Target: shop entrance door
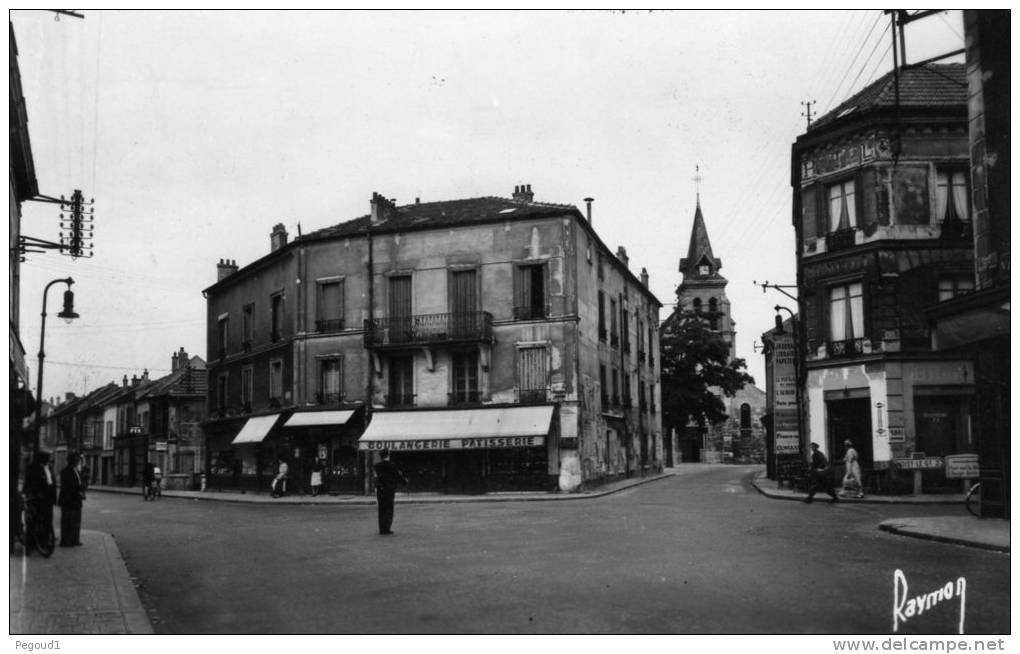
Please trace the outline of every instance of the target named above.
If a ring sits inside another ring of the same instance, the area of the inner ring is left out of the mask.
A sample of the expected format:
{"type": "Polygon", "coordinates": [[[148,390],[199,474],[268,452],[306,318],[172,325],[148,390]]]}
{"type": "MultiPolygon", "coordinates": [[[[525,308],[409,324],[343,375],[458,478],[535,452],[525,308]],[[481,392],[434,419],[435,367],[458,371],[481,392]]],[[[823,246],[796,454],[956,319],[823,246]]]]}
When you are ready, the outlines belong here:
{"type": "Polygon", "coordinates": [[[841,461],[845,453],[844,440],[851,440],[859,455],[862,469],[867,470],[873,467],[873,457],[870,397],[852,399],[828,400],[826,404],[828,419],[828,457],[833,464],[841,461]]]}
{"type": "Polygon", "coordinates": [[[486,492],[483,470],[483,452],[452,452],[448,454],[445,464],[445,493],[450,494],[481,494],[486,492]]]}

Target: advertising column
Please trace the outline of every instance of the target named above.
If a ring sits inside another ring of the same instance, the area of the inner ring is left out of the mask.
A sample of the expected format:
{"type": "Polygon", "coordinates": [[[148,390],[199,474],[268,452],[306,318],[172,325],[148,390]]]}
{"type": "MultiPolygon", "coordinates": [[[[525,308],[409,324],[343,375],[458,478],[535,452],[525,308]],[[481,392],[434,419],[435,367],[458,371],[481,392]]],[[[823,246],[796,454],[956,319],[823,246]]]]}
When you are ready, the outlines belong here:
{"type": "Polygon", "coordinates": [[[799,420],[799,396],[797,391],[796,352],[792,330],[773,332],[772,390],[774,413],[773,420],[775,437],[774,444],[774,453],[779,477],[785,477],[784,471],[793,463],[798,466],[802,460],[801,454],[802,448],[799,420]]]}

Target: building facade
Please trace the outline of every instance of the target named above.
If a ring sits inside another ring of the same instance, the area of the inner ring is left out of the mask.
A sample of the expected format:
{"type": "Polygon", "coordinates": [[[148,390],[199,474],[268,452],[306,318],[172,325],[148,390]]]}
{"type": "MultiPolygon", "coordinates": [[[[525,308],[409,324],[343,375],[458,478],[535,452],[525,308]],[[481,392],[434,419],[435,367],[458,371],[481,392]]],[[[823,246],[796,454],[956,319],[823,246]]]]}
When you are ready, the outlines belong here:
{"type": "Polygon", "coordinates": [[[270,254],[240,269],[231,260],[220,261],[218,282],[208,288],[210,419],[205,423],[210,483],[266,489],[280,459],[288,462],[293,490],[303,491],[316,458],[325,462],[330,491],[365,492],[378,449],[391,449],[415,491],[470,493],[519,489],[566,490],[618,476],[640,474],[661,467],[661,429],[658,414],[657,334],[654,328],[660,304],[647,288],[647,279],[630,272],[625,250],[612,254],[576,207],[535,202],[529,186],[518,186],[511,199],[490,197],[399,206],[376,193],[368,215],[290,240],[282,224],[273,229],[270,254]]]}
{"type": "Polygon", "coordinates": [[[874,489],[959,490],[959,480],[946,479],[944,457],[974,451],[973,431],[974,365],[969,357],[934,350],[926,308],[974,289],[974,263],[970,193],[966,81],[962,64],[930,64],[891,72],[813,123],[794,143],[792,163],[799,299],[798,342],[803,363],[802,399],[806,407],[801,447],[814,440],[830,458],[842,458],[844,439],[852,440],[860,455],[866,483],[874,489]]]}

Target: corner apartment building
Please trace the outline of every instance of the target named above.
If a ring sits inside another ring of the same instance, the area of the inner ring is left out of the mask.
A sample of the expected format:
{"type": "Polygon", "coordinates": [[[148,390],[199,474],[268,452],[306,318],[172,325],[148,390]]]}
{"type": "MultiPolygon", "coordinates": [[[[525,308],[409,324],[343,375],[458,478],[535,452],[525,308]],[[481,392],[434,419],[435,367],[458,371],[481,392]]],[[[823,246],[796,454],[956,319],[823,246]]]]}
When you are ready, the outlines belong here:
{"type": "Polygon", "coordinates": [[[944,456],[975,451],[971,424],[975,377],[973,361],[962,353],[934,350],[927,308],[974,289],[974,257],[971,216],[966,78],[963,64],[930,64],[889,73],[813,123],[792,147],[792,164],[799,300],[799,344],[804,365],[803,399],[807,408],[802,447],[815,440],[830,458],[843,456],[843,439],[852,439],[861,456],[867,483],[881,486],[890,476],[873,472],[894,469],[913,474],[913,489],[960,488],[959,481],[945,479],[944,456]]]}
{"type": "Polygon", "coordinates": [[[290,240],[282,224],[273,228],[270,254],[240,269],[229,259],[218,263],[219,280],[207,289],[210,419],[204,424],[211,484],[266,489],[280,457],[289,463],[293,490],[302,490],[315,459],[325,460],[329,490],[364,492],[378,449],[389,448],[411,480],[411,490],[463,493],[520,489],[573,490],[582,484],[661,468],[661,424],[658,412],[657,322],[660,303],[648,289],[646,274],[634,275],[622,247],[614,255],[598,237],[587,218],[574,206],[535,202],[530,186],[517,186],[512,198],[490,197],[403,205],[375,193],[367,215],[290,240]]]}

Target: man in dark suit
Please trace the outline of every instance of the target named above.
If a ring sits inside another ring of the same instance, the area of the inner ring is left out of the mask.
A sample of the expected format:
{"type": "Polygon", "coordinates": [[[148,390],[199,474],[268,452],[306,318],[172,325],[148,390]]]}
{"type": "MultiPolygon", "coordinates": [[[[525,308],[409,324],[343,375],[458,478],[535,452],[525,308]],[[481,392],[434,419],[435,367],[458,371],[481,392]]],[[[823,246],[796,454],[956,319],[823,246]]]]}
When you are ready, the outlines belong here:
{"type": "Polygon", "coordinates": [[[819,449],[819,444],[812,442],[810,445],[812,452],[810,463],[810,483],[808,495],[804,502],[809,503],[813,502],[814,495],[821,490],[824,491],[831,496],[830,503],[836,503],[838,499],[833,486],[832,475],[827,458],[819,449]]]}
{"type": "Polygon", "coordinates": [[[380,455],[381,460],[374,466],[376,488],[378,504],[378,516],[379,534],[388,535],[393,533],[391,529],[394,513],[395,489],[400,485],[407,485],[408,481],[396,465],[389,460],[389,450],[381,450],[380,455]]]}
{"type": "Polygon", "coordinates": [[[50,452],[40,451],[35,454],[33,463],[27,468],[23,489],[26,501],[32,504],[35,510],[35,519],[43,524],[52,526],[53,516],[53,508],[57,499],[57,495],[55,475],[49,465],[50,459],[50,452]]]}
{"type": "Polygon", "coordinates": [[[71,453],[68,458],[68,462],[61,474],[61,484],[58,502],[61,508],[61,528],[60,547],[81,546],[80,533],[83,502],[85,498],[85,488],[81,473],[81,456],[76,453],[71,453]]]}

